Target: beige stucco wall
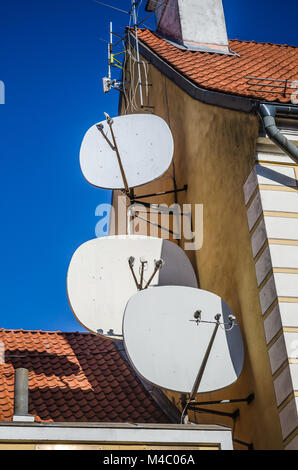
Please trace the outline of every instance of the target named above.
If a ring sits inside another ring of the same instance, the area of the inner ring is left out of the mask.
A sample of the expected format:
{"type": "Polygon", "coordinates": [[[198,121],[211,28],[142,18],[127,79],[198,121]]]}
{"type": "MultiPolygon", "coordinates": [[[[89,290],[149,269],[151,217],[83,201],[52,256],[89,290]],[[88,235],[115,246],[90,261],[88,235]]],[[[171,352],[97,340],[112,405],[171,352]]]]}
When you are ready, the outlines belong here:
{"type": "MultiPolygon", "coordinates": [[[[175,146],[174,163],[178,188],[188,184],[188,192],[178,193],[178,203],[204,204],[204,239],[202,248],[194,252],[187,252],[197,271],[201,288],[218,294],[229,304],[236,316],[242,330],[245,348],[245,363],[243,372],[237,383],[227,389],[210,394],[204,394],[197,397],[202,401],[217,399],[228,399],[244,397],[251,393],[255,393],[255,401],[249,405],[239,404],[240,418],[236,419],[234,438],[253,443],[256,449],[282,449],[282,438],[266,344],[257,286],[243,193],[243,186],[253,167],[258,133],[258,118],[254,116],[203,104],[193,99],[165,77],[157,69],[149,66],[149,82],[154,85],[150,88],[149,103],[155,109],[142,110],[138,112],[153,112],[166,120],[170,125],[174,138],[175,146]]],[[[136,192],[141,193],[172,189],[172,168],[167,175],[136,192]]],[[[231,418],[200,414],[190,414],[191,420],[202,423],[218,423],[232,425],[231,418]]],[[[173,196],[150,199],[150,202],[170,203],[174,201],[173,196]]],[[[221,405],[216,407],[224,412],[234,410],[237,406],[221,405]]],[[[171,393],[166,394],[179,405],[179,396],[171,393]]],[[[240,449],[246,448],[235,445],[240,449]]],[[[182,239],[181,248],[184,244],[182,239]]]]}

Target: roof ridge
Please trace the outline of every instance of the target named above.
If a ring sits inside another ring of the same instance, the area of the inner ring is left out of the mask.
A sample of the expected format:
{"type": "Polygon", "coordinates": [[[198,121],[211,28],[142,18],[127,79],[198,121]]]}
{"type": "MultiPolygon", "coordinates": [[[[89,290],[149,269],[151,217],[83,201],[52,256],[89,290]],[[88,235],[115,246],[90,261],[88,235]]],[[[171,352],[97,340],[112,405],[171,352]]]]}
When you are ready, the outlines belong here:
{"type": "MultiPolygon", "coordinates": [[[[260,44],[276,46],[283,47],[289,47],[297,50],[298,46],[288,44],[284,44],[269,42],[264,41],[248,40],[243,40],[235,38],[236,39],[228,39],[229,42],[233,42],[235,41],[245,43],[249,43],[260,44]]],[[[157,37],[161,39],[165,40],[167,39],[162,36],[156,31],[154,31],[148,28],[138,28],[139,31],[147,31],[153,34],[157,37]]],[[[127,28],[130,29],[134,29],[132,28],[127,28]]]]}
{"type": "Polygon", "coordinates": [[[298,46],[288,44],[284,44],[269,42],[260,41],[252,40],[243,40],[239,39],[235,38],[237,39],[228,39],[230,43],[231,42],[235,42],[250,43],[266,45],[284,47],[289,47],[297,50],[298,46]]]}
{"type": "Polygon", "coordinates": [[[58,330],[54,331],[40,330],[34,330],[14,329],[0,328],[0,332],[9,332],[18,333],[16,332],[28,333],[57,334],[70,335],[68,334],[83,335],[88,335],[97,336],[92,333],[88,332],[70,331],[64,331],[58,330]]]}
{"type": "MultiPolygon", "coordinates": [[[[285,44],[275,44],[268,42],[245,41],[237,39],[229,40],[230,49],[237,54],[232,55],[220,54],[213,51],[203,51],[192,52],[167,41],[155,32],[139,29],[140,42],[146,47],[143,51],[146,58],[150,57],[151,51],[159,57],[162,62],[155,65],[165,74],[166,64],[175,69],[181,79],[181,87],[189,94],[189,85],[182,86],[183,77],[198,86],[203,100],[207,98],[202,90],[210,90],[215,93],[224,93],[223,98],[229,100],[228,96],[234,95],[245,98],[247,107],[252,111],[258,100],[264,100],[272,102],[290,103],[292,91],[287,83],[297,81],[298,77],[297,57],[298,53],[298,47],[285,44]],[[277,87],[264,82],[255,84],[249,81],[249,77],[270,77],[281,80],[281,84],[277,87]],[[257,85],[253,89],[251,85],[257,85]],[[257,100],[252,103],[251,99],[257,100]]],[[[214,98],[217,104],[217,99],[215,94],[214,98]]]]}

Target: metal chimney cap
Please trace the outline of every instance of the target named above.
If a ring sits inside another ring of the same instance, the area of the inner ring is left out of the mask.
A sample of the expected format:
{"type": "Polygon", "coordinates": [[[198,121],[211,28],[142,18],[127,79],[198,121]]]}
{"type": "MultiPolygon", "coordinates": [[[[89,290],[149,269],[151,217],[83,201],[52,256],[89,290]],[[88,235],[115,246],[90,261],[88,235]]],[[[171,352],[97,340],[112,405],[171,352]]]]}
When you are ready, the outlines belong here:
{"type": "Polygon", "coordinates": [[[226,54],[230,54],[225,18],[222,0],[149,0],[146,6],[146,10],[155,12],[157,28],[157,32],[166,39],[171,41],[192,51],[200,51],[226,54]]]}

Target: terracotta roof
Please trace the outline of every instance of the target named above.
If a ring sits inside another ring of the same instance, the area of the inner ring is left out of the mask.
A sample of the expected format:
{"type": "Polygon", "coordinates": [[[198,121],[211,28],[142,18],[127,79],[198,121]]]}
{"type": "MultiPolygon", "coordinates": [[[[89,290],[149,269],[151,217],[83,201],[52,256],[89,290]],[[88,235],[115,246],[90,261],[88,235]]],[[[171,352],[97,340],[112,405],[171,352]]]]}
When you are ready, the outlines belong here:
{"type": "MultiPolygon", "coordinates": [[[[291,97],[290,93],[284,97],[281,89],[262,87],[260,92],[250,91],[249,88],[260,89],[260,87],[248,85],[248,76],[284,80],[298,80],[298,47],[282,45],[234,40],[229,41],[231,51],[241,55],[226,55],[204,52],[194,52],[183,50],[171,44],[148,29],[139,29],[139,39],[161,58],[190,80],[203,88],[238,95],[270,101],[291,102],[291,97]],[[282,92],[278,94],[266,92],[269,90],[282,92]]],[[[251,82],[280,85],[279,82],[266,82],[251,80],[251,82]]]]}
{"type": "Polygon", "coordinates": [[[49,422],[104,422],[167,423],[171,422],[145,388],[130,367],[119,350],[115,343],[88,333],[71,333],[13,330],[6,330],[0,329],[0,346],[4,342],[5,352],[5,363],[0,359],[0,421],[10,421],[13,415],[14,399],[14,369],[21,367],[29,369],[29,413],[36,416],[36,421],[49,422]]]}

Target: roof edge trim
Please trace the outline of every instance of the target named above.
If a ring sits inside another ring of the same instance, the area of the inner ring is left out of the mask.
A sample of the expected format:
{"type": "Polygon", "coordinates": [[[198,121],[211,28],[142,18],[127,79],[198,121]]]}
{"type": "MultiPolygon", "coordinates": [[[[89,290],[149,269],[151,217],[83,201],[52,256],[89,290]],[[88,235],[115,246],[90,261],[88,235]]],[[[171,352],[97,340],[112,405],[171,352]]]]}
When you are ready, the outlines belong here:
{"type": "MultiPolygon", "coordinates": [[[[256,114],[258,112],[260,100],[216,91],[205,89],[200,87],[188,79],[165,61],[161,58],[139,39],[139,48],[140,54],[169,79],[173,82],[189,95],[193,98],[206,104],[237,111],[256,114]]],[[[129,30],[128,32],[133,48],[136,45],[134,36],[129,30]]],[[[121,108],[121,99],[120,97],[119,106],[119,112],[121,108]]],[[[277,103],[270,103],[271,105],[275,105],[277,103]]]]}

